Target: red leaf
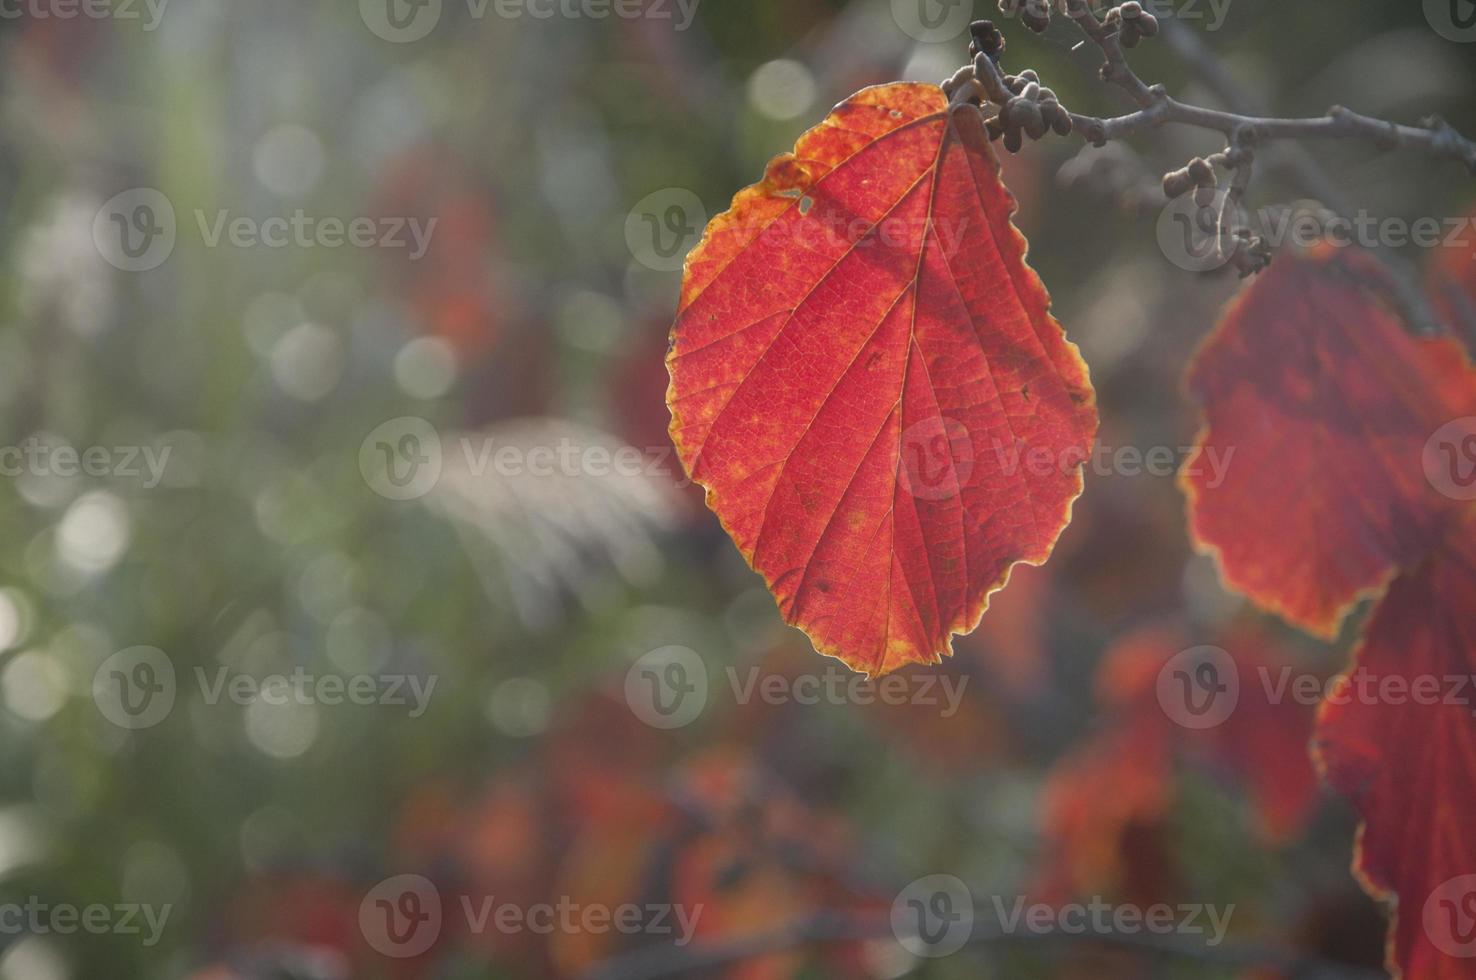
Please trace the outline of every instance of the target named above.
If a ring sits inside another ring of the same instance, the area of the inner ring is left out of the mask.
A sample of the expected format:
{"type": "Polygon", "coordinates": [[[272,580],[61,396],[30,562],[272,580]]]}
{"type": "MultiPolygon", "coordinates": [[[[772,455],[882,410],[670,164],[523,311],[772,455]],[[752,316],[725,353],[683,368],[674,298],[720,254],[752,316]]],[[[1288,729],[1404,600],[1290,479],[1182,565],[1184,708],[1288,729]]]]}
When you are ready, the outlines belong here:
{"type": "Polygon", "coordinates": [[[1137,716],[1115,724],[1076,748],[1054,766],[1044,787],[1041,804],[1042,861],[1035,890],[1043,901],[1062,902],[1082,895],[1105,892],[1149,904],[1174,895],[1180,886],[1179,867],[1172,857],[1167,824],[1174,798],[1172,745],[1162,726],[1149,716],[1137,716]]]}
{"type": "Polygon", "coordinates": [[[1206,423],[1181,473],[1196,542],[1217,557],[1225,583],[1293,623],[1324,637],[1333,637],[1350,605],[1381,590],[1392,576],[1436,547],[1460,501],[1438,491],[1425,472],[1425,448],[1438,429],[1454,420],[1476,414],[1476,375],[1453,339],[1415,340],[1374,296],[1380,274],[1365,255],[1348,253],[1280,260],[1245,290],[1198,352],[1188,372],[1188,386],[1203,405],[1206,423]]]}
{"type": "Polygon", "coordinates": [[[1221,776],[1246,797],[1250,829],[1267,845],[1281,845],[1303,830],[1317,802],[1317,782],[1310,762],[1302,749],[1312,732],[1312,708],[1276,691],[1275,678],[1287,658],[1266,636],[1246,626],[1230,631],[1219,648],[1237,674],[1225,715],[1202,728],[1191,727],[1170,681],[1184,651],[1196,646],[1181,625],[1145,627],[1119,640],[1102,659],[1096,679],[1097,693],[1106,724],[1055,765],[1043,792],[1042,831],[1049,844],[1040,878],[1042,891],[1053,899],[1106,890],[1149,902],[1171,898],[1178,876],[1169,829],[1177,800],[1179,772],[1189,769],[1221,776]]]}
{"type": "Polygon", "coordinates": [[[1317,755],[1329,782],[1350,798],[1365,822],[1354,864],[1371,894],[1398,901],[1398,913],[1391,930],[1388,960],[1391,970],[1419,980],[1449,980],[1476,975],[1476,839],[1470,824],[1476,811],[1476,727],[1468,684],[1476,670],[1476,629],[1470,616],[1476,608],[1476,522],[1473,518],[1453,534],[1446,549],[1428,563],[1396,580],[1372,617],[1352,674],[1330,693],[1320,715],[1317,755]]]}
{"type": "Polygon", "coordinates": [[[1048,294],[1024,260],[1026,243],[1009,221],[1014,209],[977,108],[949,108],[940,88],[895,83],[858,92],[768,167],[764,181],[741,192],[689,258],[670,354],[672,435],[684,463],[745,557],[767,582],[787,620],[805,630],[818,650],[874,675],[951,653],[951,634],[972,629],[1016,562],[1043,563],[1068,519],[1096,427],[1095,403],[1085,365],[1049,312],[1048,294]],[[1031,453],[1048,462],[1026,475],[1018,460],[1031,453]]]}

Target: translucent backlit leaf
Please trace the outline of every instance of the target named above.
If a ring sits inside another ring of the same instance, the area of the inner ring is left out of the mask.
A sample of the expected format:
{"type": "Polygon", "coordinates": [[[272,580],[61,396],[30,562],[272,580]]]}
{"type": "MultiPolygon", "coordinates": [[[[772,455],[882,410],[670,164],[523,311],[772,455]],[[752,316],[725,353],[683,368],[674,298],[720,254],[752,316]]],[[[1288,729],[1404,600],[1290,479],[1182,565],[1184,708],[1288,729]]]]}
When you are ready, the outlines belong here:
{"type": "Polygon", "coordinates": [[[935,85],[892,84],[858,92],[769,166],[762,182],[740,192],[689,258],[668,360],[673,439],[684,463],[744,556],[768,583],[786,620],[805,630],[818,650],[872,675],[951,654],[951,635],[972,629],[1016,562],[1043,563],[1067,522],[1096,427],[1095,401],[1084,364],[1049,312],[1049,296],[1025,260],[1026,244],[1009,220],[1015,208],[976,107],[951,107],[935,85]]]}
{"type": "Polygon", "coordinates": [[[1467,520],[1433,559],[1395,581],[1374,614],[1352,670],[1330,691],[1319,718],[1317,753],[1327,779],[1352,801],[1365,822],[1354,864],[1370,893],[1398,902],[1388,950],[1389,966],[1397,975],[1422,980],[1449,980],[1472,977],[1476,954],[1476,839],[1470,828],[1476,809],[1476,689],[1476,621],[1476,520],[1467,520]]]}
{"type": "Polygon", "coordinates": [[[1433,550],[1464,503],[1460,490],[1440,476],[1437,432],[1476,413],[1476,377],[1460,345],[1453,338],[1413,339],[1378,297],[1379,274],[1366,255],[1330,252],[1308,258],[1282,257],[1245,290],[1201,348],[1188,371],[1188,387],[1204,408],[1205,425],[1179,479],[1188,496],[1191,530],[1199,545],[1216,555],[1226,584],[1297,625],[1324,637],[1333,636],[1350,605],[1381,590],[1392,576],[1433,550]]]}

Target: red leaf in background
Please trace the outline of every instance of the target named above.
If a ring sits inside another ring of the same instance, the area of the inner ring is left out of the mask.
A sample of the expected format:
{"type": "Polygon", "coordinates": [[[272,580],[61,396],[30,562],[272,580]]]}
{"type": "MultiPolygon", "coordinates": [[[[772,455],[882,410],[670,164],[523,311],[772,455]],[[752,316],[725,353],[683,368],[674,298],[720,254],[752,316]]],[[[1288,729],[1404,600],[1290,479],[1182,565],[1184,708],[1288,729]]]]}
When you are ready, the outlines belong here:
{"type": "Polygon", "coordinates": [[[245,980],[310,968],[315,976],[330,978],[381,976],[388,980],[422,980],[430,975],[434,959],[449,943],[442,938],[424,955],[390,960],[369,946],[361,927],[360,909],[366,883],[332,871],[294,870],[268,872],[248,879],[227,905],[218,937],[225,942],[224,957],[232,963],[194,975],[194,980],[245,980]]]}
{"type": "Polygon", "coordinates": [[[1461,346],[1450,338],[1415,340],[1375,295],[1381,275],[1372,260],[1359,253],[1323,254],[1314,258],[1282,258],[1242,293],[1198,352],[1188,371],[1188,387],[1203,406],[1206,423],[1179,476],[1189,500],[1191,531],[1198,545],[1216,556],[1225,582],[1258,604],[1323,637],[1333,637],[1350,606],[1380,591],[1392,576],[1428,553],[1440,540],[1459,503],[1426,480],[1424,455],[1427,443],[1442,425],[1476,413],[1476,377],[1461,346]]]}
{"type": "MultiPolygon", "coordinates": [[[[643,904],[653,898],[643,891],[661,840],[657,827],[634,823],[616,823],[608,825],[592,821],[581,825],[565,852],[553,892],[581,906],[615,910],[628,903],[643,904]]],[[[571,929],[556,931],[548,936],[549,957],[559,976],[573,977],[581,975],[596,963],[620,951],[622,945],[631,941],[629,936],[614,930],[571,929]]]]}
{"type": "Polygon", "coordinates": [[[343,879],[328,874],[313,872],[283,872],[264,875],[250,880],[236,898],[228,917],[228,934],[237,942],[273,940],[338,951],[347,957],[360,956],[364,949],[357,914],[362,892],[343,879]]]}
{"type": "Polygon", "coordinates": [[[1147,905],[1177,893],[1178,869],[1170,854],[1166,823],[1174,801],[1170,745],[1157,725],[1147,718],[1114,727],[1077,748],[1052,768],[1041,801],[1041,828],[1044,856],[1035,891],[1042,901],[1065,902],[1082,895],[1108,893],[1147,905]]]}
{"type": "Polygon", "coordinates": [[[1183,694],[1179,687],[1167,692],[1162,685],[1180,668],[1172,662],[1183,651],[1200,645],[1182,629],[1146,629],[1123,640],[1104,663],[1101,678],[1117,688],[1104,698],[1120,705],[1119,710],[1158,720],[1179,757],[1222,772],[1244,788],[1252,820],[1251,829],[1269,847],[1285,843],[1303,829],[1318,799],[1317,777],[1305,749],[1314,731],[1314,709],[1289,691],[1291,680],[1308,677],[1308,669],[1295,666],[1289,654],[1259,629],[1243,624],[1211,638],[1209,644],[1227,653],[1237,673],[1233,708],[1222,722],[1200,729],[1184,727],[1183,702],[1169,699],[1183,694]]]}
{"type": "Polygon", "coordinates": [[[1476,842],[1471,823],[1476,817],[1476,726],[1469,683],[1476,670],[1476,520],[1468,519],[1451,537],[1446,548],[1421,567],[1397,579],[1373,615],[1353,669],[1329,695],[1320,715],[1316,754],[1329,781],[1351,799],[1364,821],[1354,865],[1369,893],[1399,902],[1387,959],[1391,970],[1417,980],[1451,980],[1476,975],[1476,842]]]}
{"type": "MultiPolygon", "coordinates": [[[[723,743],[680,762],[661,779],[633,776],[624,782],[626,796],[643,803],[619,813],[606,807],[594,812],[576,803],[567,813],[572,833],[552,892],[581,906],[662,905],[670,908],[663,925],[673,933],[636,936],[578,930],[549,937],[554,976],[582,976],[610,957],[685,938],[719,947],[789,927],[823,908],[856,909],[872,899],[838,882],[837,872],[852,867],[857,844],[846,820],[802,802],[781,778],[754,760],[746,747],[723,743]],[[651,810],[674,811],[679,800],[680,817],[652,818],[651,810]]],[[[798,948],[738,959],[731,966],[706,966],[701,976],[727,980],[789,980],[815,952],[798,948]]],[[[825,952],[853,960],[859,951],[855,943],[839,943],[825,952]]]]}
{"type": "Polygon", "coordinates": [[[902,83],[866,89],[844,102],[788,154],[771,161],[763,181],[739,193],[689,258],[669,355],[671,434],[685,465],[747,560],[765,578],[787,621],[805,630],[818,650],[871,675],[951,654],[951,634],[972,630],[1016,562],[1043,563],[1068,520],[1096,428],[1095,400],[1083,361],[1050,313],[1047,292],[1024,260],[1026,244],[1009,220],[1015,208],[976,108],[950,106],[937,86],[902,83]]]}
{"type": "Polygon", "coordinates": [[[387,216],[400,219],[436,220],[422,256],[412,256],[409,250],[392,250],[386,261],[386,277],[403,292],[408,306],[418,315],[428,333],[450,342],[462,357],[473,361],[497,343],[506,327],[508,298],[498,294],[495,274],[501,253],[497,221],[488,187],[467,174],[467,169],[444,146],[422,145],[411,149],[385,169],[379,207],[387,216]]]}
{"type": "Polygon", "coordinates": [[[1043,796],[1042,834],[1050,843],[1041,882],[1046,897],[1060,899],[1108,890],[1148,903],[1174,898],[1177,872],[1166,835],[1175,804],[1178,772],[1188,766],[1228,778],[1249,797],[1250,830],[1272,847],[1293,838],[1306,824],[1317,801],[1317,781],[1303,747],[1312,733],[1313,709],[1291,696],[1279,673],[1286,660],[1262,634],[1245,627],[1215,641],[1232,663],[1238,680],[1227,714],[1202,728],[1191,728],[1171,682],[1180,654],[1195,646],[1182,626],[1162,625],[1142,629],[1119,640],[1103,658],[1096,680],[1098,697],[1106,716],[1105,727],[1056,765],[1043,796]]]}
{"type": "MultiPolygon", "coordinates": [[[[819,899],[814,885],[785,867],[776,856],[762,852],[736,831],[730,830],[708,835],[687,846],[677,858],[673,872],[673,895],[676,906],[690,910],[702,909],[693,931],[697,942],[738,943],[779,932],[816,912],[819,899]]],[[[797,977],[807,954],[796,948],[741,959],[721,975],[728,980],[790,980],[797,977]]]]}

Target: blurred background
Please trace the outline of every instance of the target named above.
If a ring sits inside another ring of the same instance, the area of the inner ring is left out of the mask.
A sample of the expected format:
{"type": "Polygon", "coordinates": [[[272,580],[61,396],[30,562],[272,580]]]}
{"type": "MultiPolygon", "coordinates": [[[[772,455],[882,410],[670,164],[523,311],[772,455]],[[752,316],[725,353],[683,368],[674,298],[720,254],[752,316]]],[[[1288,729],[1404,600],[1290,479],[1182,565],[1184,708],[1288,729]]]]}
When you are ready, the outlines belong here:
{"type": "MultiPolygon", "coordinates": [[[[1182,271],[1158,243],[1159,175],[1219,146],[1205,133],[1174,130],[1098,150],[1053,137],[1004,163],[1036,265],[1100,390],[1103,453],[1051,564],[1021,569],[953,659],[884,688],[860,683],[790,628],[683,476],[666,439],[664,351],[686,250],[736,191],[852,90],[893,79],[942,80],[966,60],[967,22],[994,5],[913,0],[252,0],[7,0],[0,12],[0,236],[0,978],[78,978],[1059,977],[1378,976],[1383,917],[1346,871],[1355,831],[1349,810],[1320,789],[1303,750],[1314,707],[1265,697],[1255,668],[1332,676],[1349,648],[1305,640],[1222,591],[1211,562],[1192,553],[1171,468],[1130,464],[1131,452],[1181,460],[1197,426],[1179,377],[1236,278],[1182,271]],[[996,910],[1088,901],[1233,909],[1225,936],[1010,929],[996,910]],[[1165,708],[1154,686],[1167,659],[1197,644],[1229,649],[1245,680],[1235,715],[1199,731],[1165,708]],[[908,941],[893,912],[919,900],[950,923],[943,944],[908,941]]],[[[1153,7],[1174,29],[1134,53],[1140,72],[1187,100],[1313,115],[1335,102],[1408,122],[1433,112],[1476,130],[1476,46],[1416,5],[1187,0],[1153,7]]],[[[1266,153],[1252,206],[1321,198],[1404,219],[1466,215],[1476,188],[1457,166],[1350,144],[1314,147],[1336,190],[1305,185],[1295,152],[1266,153]]],[[[1073,110],[1110,115],[1123,104],[1096,80],[1097,55],[1059,21],[1041,37],[1006,23],[1009,68],[1034,67],[1073,110]]],[[[1470,258],[1402,249],[1406,262],[1471,272],[1470,258]]]]}

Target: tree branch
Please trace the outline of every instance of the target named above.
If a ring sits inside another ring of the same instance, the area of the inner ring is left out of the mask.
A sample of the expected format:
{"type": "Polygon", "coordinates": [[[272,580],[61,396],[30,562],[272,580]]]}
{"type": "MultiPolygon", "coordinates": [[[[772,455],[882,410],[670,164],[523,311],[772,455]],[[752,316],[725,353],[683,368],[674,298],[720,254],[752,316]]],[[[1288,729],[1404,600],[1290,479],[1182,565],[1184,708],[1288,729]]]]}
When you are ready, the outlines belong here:
{"type": "MultiPolygon", "coordinates": [[[[1055,130],[1063,135],[1074,131],[1095,147],[1174,124],[1216,132],[1226,139],[1227,149],[1190,164],[1200,168],[1190,181],[1182,170],[1165,176],[1164,189],[1174,195],[1216,186],[1213,167],[1222,167],[1234,175],[1218,212],[1220,254],[1245,276],[1260,271],[1271,259],[1267,243],[1229,223],[1247,194],[1256,147],[1282,141],[1294,147],[1294,170],[1301,181],[1335,213],[1350,218],[1348,205],[1340,200],[1325,172],[1296,142],[1317,139],[1358,139],[1383,150],[1414,149],[1436,158],[1460,161],[1476,175],[1476,145],[1437,116],[1416,127],[1366,116],[1336,105],[1321,117],[1277,118],[1255,113],[1230,74],[1185,27],[1172,22],[1166,32],[1172,48],[1192,64],[1230,110],[1191,105],[1173,98],[1162,85],[1146,83],[1132,68],[1124,47],[1160,33],[1159,22],[1136,2],[1116,4],[1100,19],[1086,0],[1053,0],[1103,54],[1100,78],[1124,91],[1137,108],[1122,115],[1106,118],[1068,112],[1030,71],[1017,76],[1004,74],[998,62],[1005,48],[1003,35],[988,21],[974,24],[973,62],[943,86],[956,101],[991,102],[1000,109],[990,124],[992,136],[1003,137],[1007,149],[1017,150],[1025,137],[1040,138],[1045,131],[1036,121],[1036,113],[1065,117],[1055,130]]],[[[1389,271],[1394,300],[1412,329],[1436,333],[1441,329],[1410,265],[1396,256],[1380,254],[1389,271]]],[[[1012,15],[1025,6],[1025,25],[1042,31],[1050,18],[1046,0],[1000,0],[1001,10],[1012,15]]]]}
{"type": "MultiPolygon", "coordinates": [[[[1125,90],[1142,111],[1111,119],[1072,115],[1079,125],[1099,124],[1112,139],[1172,122],[1216,131],[1239,142],[1259,142],[1282,139],[1331,138],[1364,138],[1386,150],[1407,147],[1460,161],[1476,175],[1476,145],[1436,116],[1418,128],[1360,115],[1340,106],[1333,106],[1324,116],[1298,119],[1274,118],[1189,105],[1172,98],[1161,85],[1147,85],[1132,68],[1123,49],[1121,28],[1098,19],[1085,0],[1064,0],[1065,12],[1104,55],[1101,78],[1125,90]]],[[[1218,72],[1222,86],[1231,85],[1229,73],[1218,72]]]]}

